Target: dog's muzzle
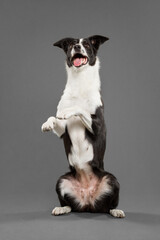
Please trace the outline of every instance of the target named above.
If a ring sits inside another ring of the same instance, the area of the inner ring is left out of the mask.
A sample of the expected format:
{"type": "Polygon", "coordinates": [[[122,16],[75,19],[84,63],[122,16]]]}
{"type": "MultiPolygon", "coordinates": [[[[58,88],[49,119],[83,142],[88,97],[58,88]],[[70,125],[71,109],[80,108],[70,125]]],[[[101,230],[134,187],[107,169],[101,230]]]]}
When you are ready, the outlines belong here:
{"type": "Polygon", "coordinates": [[[76,67],[80,67],[87,64],[88,62],[88,57],[79,52],[77,53],[75,53],[72,58],[72,64],[76,67]]]}

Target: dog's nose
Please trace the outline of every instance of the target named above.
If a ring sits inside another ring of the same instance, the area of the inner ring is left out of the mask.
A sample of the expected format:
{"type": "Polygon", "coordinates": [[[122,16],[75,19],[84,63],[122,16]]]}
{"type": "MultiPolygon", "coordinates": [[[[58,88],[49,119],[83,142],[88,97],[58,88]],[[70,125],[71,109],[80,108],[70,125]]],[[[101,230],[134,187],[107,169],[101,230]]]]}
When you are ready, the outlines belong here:
{"type": "Polygon", "coordinates": [[[75,45],[74,48],[75,51],[80,51],[81,47],[80,45],[75,45]]]}

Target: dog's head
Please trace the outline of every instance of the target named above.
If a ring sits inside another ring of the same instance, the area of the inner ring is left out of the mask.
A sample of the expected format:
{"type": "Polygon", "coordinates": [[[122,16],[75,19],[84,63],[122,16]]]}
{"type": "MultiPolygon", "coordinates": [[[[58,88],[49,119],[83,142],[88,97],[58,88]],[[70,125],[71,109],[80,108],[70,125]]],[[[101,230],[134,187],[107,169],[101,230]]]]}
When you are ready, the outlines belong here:
{"type": "Polygon", "coordinates": [[[66,60],[67,62],[68,67],[72,67],[79,68],[83,67],[87,65],[94,66],[96,59],[97,52],[99,48],[99,46],[109,39],[109,38],[103,36],[97,35],[95,35],[90,37],[81,39],[67,38],[62,39],[55,43],[53,45],[63,49],[66,54],[67,58],[66,60]]]}

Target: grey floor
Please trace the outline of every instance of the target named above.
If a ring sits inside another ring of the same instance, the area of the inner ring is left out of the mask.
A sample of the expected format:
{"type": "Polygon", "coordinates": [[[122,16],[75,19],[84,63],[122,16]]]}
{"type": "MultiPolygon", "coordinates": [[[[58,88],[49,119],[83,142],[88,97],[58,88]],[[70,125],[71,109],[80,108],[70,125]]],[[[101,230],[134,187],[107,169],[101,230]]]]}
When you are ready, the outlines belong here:
{"type": "Polygon", "coordinates": [[[155,206],[147,212],[147,208],[137,209],[137,211],[130,208],[130,211],[126,209],[126,219],[115,219],[109,215],[103,214],[79,213],[71,213],[67,215],[59,216],[51,216],[51,209],[45,210],[41,210],[35,206],[35,210],[25,208],[24,206],[16,206],[15,213],[13,207],[8,205],[8,211],[10,206],[13,211],[3,212],[0,215],[0,240],[51,240],[49,239],[56,240],[101,240],[105,239],[112,240],[160,240],[160,216],[159,211],[156,211],[157,207],[155,206]],[[23,212],[23,208],[25,209],[23,212]]]}

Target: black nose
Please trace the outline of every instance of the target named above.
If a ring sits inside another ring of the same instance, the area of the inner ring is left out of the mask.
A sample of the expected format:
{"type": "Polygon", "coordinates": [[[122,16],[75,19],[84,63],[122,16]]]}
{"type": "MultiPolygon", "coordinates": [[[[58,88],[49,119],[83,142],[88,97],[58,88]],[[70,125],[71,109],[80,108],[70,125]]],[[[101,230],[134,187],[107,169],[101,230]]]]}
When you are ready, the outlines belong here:
{"type": "Polygon", "coordinates": [[[78,51],[79,49],[80,51],[81,47],[80,45],[75,45],[74,48],[74,50],[78,51]]]}

